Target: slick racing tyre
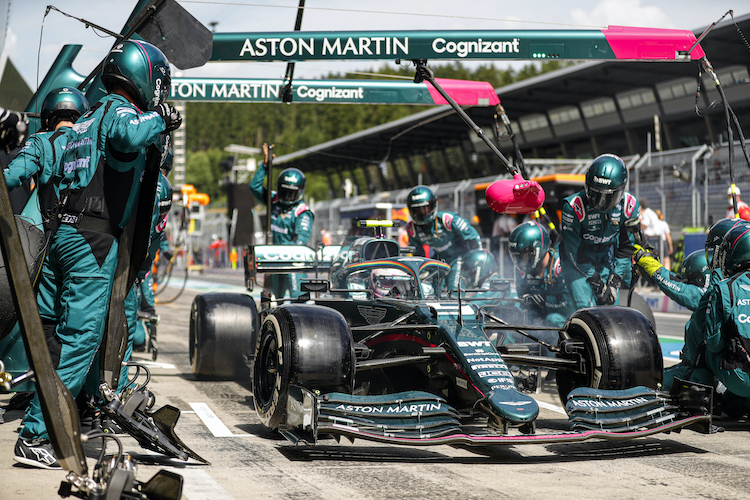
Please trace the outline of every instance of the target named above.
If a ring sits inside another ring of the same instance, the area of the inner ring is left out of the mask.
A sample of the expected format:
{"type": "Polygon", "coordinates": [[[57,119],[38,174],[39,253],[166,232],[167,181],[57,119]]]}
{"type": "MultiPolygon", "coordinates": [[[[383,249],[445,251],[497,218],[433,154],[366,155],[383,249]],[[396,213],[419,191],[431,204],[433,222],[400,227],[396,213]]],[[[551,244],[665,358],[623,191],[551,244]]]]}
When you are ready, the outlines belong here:
{"type": "Polygon", "coordinates": [[[256,411],[262,423],[270,429],[276,429],[286,421],[287,394],[291,384],[322,393],[329,392],[350,392],[353,382],[355,369],[352,336],[344,317],[337,311],[322,306],[297,304],[288,304],[271,311],[265,318],[260,328],[257,342],[253,378],[253,393],[256,411]]]}
{"type": "Polygon", "coordinates": [[[236,293],[209,293],[196,296],[191,307],[189,331],[189,354],[192,373],[198,378],[240,379],[248,376],[250,360],[257,336],[258,315],[254,299],[248,295],[236,293]]]}
{"type": "MultiPolygon", "coordinates": [[[[579,310],[570,317],[561,333],[562,345],[568,340],[577,341],[578,345],[576,349],[583,361],[583,371],[557,370],[556,377],[558,392],[561,402],[565,404],[570,391],[577,387],[589,387],[597,389],[625,389],[637,386],[644,386],[655,389],[662,382],[663,362],[661,348],[656,335],[649,321],[643,314],[631,308],[614,306],[603,306],[579,310]]],[[[565,357],[571,354],[558,354],[565,357]]]]}

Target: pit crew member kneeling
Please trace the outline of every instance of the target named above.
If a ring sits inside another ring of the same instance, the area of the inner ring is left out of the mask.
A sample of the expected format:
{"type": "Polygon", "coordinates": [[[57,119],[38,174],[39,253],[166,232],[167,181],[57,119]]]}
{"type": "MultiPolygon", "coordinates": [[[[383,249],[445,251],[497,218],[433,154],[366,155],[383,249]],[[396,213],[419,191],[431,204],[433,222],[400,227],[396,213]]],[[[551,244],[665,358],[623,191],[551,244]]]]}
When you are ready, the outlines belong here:
{"type": "Polygon", "coordinates": [[[736,414],[745,414],[750,407],[750,224],[744,223],[729,230],[717,251],[717,256],[723,275],[728,278],[711,285],[707,293],[708,298],[695,313],[705,317],[705,327],[701,333],[705,350],[696,361],[696,367],[692,380],[712,385],[714,376],[718,379],[717,390],[720,394],[727,391],[740,398],[741,410],[734,409],[736,414]]]}
{"type": "MultiPolygon", "coordinates": [[[[560,257],[551,244],[550,236],[546,229],[535,221],[528,221],[516,227],[509,237],[509,253],[516,269],[515,280],[518,296],[524,300],[524,307],[528,313],[530,323],[548,326],[562,327],[568,318],[575,310],[572,298],[561,275],[560,257]]],[[[544,339],[553,343],[557,342],[557,333],[554,338],[544,339]]]]}

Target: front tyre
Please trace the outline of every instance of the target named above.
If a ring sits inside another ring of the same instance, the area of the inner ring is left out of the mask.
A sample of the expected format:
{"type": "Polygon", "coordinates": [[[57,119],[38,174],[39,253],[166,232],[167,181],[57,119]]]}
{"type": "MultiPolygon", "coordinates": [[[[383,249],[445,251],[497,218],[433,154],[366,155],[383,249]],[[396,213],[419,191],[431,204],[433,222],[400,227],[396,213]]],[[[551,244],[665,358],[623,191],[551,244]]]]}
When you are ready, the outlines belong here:
{"type": "Polygon", "coordinates": [[[253,378],[253,394],[256,411],[262,423],[270,429],[275,429],[285,422],[287,397],[290,385],[299,385],[309,390],[321,393],[338,391],[349,392],[353,386],[355,366],[352,337],[345,319],[338,311],[317,305],[287,304],[269,312],[261,325],[256,345],[253,378]]]}
{"type": "Polygon", "coordinates": [[[558,370],[556,378],[559,397],[564,405],[571,390],[578,387],[589,387],[597,389],[625,389],[637,386],[644,386],[656,389],[662,380],[663,362],[660,344],[651,324],[643,314],[631,308],[612,306],[602,306],[576,311],[569,319],[561,333],[561,341],[569,340],[578,341],[579,345],[578,351],[583,360],[584,369],[580,372],[565,370],[558,370]]]}

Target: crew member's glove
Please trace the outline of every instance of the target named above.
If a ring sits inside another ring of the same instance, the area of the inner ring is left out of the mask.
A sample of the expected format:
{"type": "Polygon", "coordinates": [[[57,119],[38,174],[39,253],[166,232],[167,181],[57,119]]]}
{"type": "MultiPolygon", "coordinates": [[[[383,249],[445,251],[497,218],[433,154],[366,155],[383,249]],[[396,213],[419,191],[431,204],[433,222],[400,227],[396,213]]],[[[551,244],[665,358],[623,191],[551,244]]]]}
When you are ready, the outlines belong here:
{"type": "Polygon", "coordinates": [[[645,271],[651,278],[662,266],[658,259],[658,256],[651,250],[636,244],[634,247],[634,259],[636,264],[645,271]]]}
{"type": "Polygon", "coordinates": [[[28,135],[28,120],[25,114],[0,108],[0,146],[4,148],[7,152],[23,145],[28,135]]]}
{"type": "Polygon", "coordinates": [[[594,272],[594,274],[586,280],[590,286],[598,302],[600,302],[600,298],[603,296],[605,285],[600,276],[598,272],[594,272]]]}
{"type": "Polygon", "coordinates": [[[182,118],[180,113],[169,103],[163,103],[156,106],[154,109],[162,118],[164,120],[167,133],[176,130],[182,124],[182,118]]]}
{"type": "Polygon", "coordinates": [[[621,285],[622,279],[619,275],[611,274],[608,279],[603,291],[602,297],[599,303],[602,305],[612,305],[616,303],[618,295],[618,291],[621,285]]]}
{"type": "Polygon", "coordinates": [[[545,306],[545,300],[543,296],[539,294],[524,294],[522,297],[526,306],[535,307],[540,307],[540,308],[545,306]]]}

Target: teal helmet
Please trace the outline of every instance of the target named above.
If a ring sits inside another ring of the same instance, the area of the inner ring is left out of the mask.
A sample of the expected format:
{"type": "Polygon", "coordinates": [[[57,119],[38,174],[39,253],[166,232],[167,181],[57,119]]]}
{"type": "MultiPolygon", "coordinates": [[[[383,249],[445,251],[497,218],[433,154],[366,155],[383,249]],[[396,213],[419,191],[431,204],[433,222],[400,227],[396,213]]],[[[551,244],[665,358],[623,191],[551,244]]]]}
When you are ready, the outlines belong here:
{"type": "Polygon", "coordinates": [[[161,222],[165,219],[172,207],[173,191],[171,184],[165,175],[162,173],[159,180],[159,222],[161,222]]]}
{"type": "Polygon", "coordinates": [[[426,186],[417,186],[411,190],[407,196],[406,202],[409,213],[415,224],[420,225],[427,225],[433,222],[437,213],[437,198],[431,189],[426,186]]]}
{"type": "Polygon", "coordinates": [[[705,251],[697,250],[690,254],[684,259],[679,268],[678,273],[686,283],[704,288],[707,287],[710,276],[710,269],[706,257],[705,251]]]}
{"type": "Polygon", "coordinates": [[[587,170],[585,182],[585,192],[590,206],[597,210],[604,211],[612,209],[622,199],[628,178],[628,171],[622,159],[612,154],[605,154],[597,157],[587,170]]]}
{"type": "Polygon", "coordinates": [[[277,186],[277,201],[283,205],[291,205],[301,200],[303,196],[306,184],[306,179],[304,174],[297,168],[291,167],[283,170],[278,177],[277,186]]]}
{"type": "Polygon", "coordinates": [[[143,41],[127,40],[116,45],[106,57],[102,71],[101,80],[108,93],[112,92],[117,83],[125,89],[132,99],[134,104],[144,111],[155,108],[159,104],[164,103],[169,95],[171,83],[170,68],[167,58],[156,46],[143,41]]]}
{"type": "Polygon", "coordinates": [[[89,104],[84,94],[75,88],[71,87],[64,87],[53,90],[45,97],[40,110],[42,130],[53,130],[59,121],[64,120],[75,122],[78,118],[89,110],[89,104]]]}
{"type": "Polygon", "coordinates": [[[718,261],[714,265],[713,258],[716,250],[723,240],[725,235],[734,227],[743,222],[743,219],[735,218],[722,218],[710,227],[706,237],[705,250],[705,254],[707,262],[712,269],[718,268],[718,261]]]}
{"type": "Polygon", "coordinates": [[[516,227],[511,233],[509,237],[509,254],[516,268],[525,273],[533,273],[542,261],[546,252],[549,250],[551,241],[550,236],[546,229],[536,221],[527,221],[516,227]]]}
{"type": "Polygon", "coordinates": [[[750,223],[744,221],[735,226],[727,232],[721,244],[716,251],[716,257],[724,277],[730,277],[740,271],[750,269],[750,223]]]}
{"type": "Polygon", "coordinates": [[[461,270],[461,275],[464,280],[466,288],[479,288],[485,280],[496,270],[496,261],[492,253],[485,249],[475,249],[468,253],[463,259],[461,270]]]}

